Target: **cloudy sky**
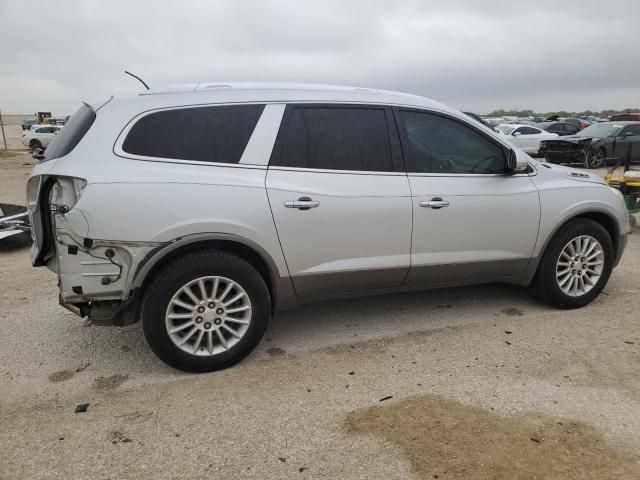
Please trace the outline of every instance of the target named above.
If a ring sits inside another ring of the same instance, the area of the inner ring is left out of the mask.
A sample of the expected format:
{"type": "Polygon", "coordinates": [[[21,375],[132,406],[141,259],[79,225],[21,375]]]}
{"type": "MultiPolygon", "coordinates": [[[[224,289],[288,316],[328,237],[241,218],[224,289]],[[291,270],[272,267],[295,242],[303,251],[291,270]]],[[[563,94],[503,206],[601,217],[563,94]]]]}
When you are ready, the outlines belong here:
{"type": "Polygon", "coordinates": [[[539,111],[639,107],[640,99],[640,0],[489,1],[361,0],[323,1],[234,0],[226,1],[142,1],[0,0],[0,108],[6,113],[31,113],[40,109],[58,114],[72,113],[83,99],[92,101],[114,95],[137,94],[141,85],[121,72],[128,68],[153,86],[186,81],[306,81],[375,87],[404,91],[434,98],[455,107],[485,113],[497,108],[532,108],[539,111]]]}

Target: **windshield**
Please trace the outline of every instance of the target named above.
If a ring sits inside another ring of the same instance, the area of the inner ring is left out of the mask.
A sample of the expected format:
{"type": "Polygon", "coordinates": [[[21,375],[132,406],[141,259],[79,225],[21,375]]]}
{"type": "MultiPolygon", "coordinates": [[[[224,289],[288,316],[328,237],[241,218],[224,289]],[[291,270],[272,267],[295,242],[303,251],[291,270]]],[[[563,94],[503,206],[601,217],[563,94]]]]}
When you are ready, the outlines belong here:
{"type": "Polygon", "coordinates": [[[618,133],[623,126],[618,124],[604,123],[598,123],[590,126],[582,130],[575,135],[585,137],[597,137],[601,138],[610,136],[614,136],[618,133]]]}
{"type": "Polygon", "coordinates": [[[515,129],[515,127],[504,125],[500,125],[494,128],[498,129],[501,133],[508,135],[515,129]]]}

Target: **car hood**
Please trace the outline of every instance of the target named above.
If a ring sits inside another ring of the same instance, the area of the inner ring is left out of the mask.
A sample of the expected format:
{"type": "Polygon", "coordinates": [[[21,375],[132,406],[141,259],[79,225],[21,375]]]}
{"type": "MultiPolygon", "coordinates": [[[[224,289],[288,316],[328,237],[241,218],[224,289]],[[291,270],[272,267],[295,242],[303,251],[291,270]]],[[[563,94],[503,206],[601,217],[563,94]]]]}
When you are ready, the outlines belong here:
{"type": "Polygon", "coordinates": [[[570,143],[575,144],[579,144],[587,142],[591,142],[599,140],[599,137],[583,136],[572,135],[570,136],[565,136],[547,140],[542,141],[552,141],[570,143]]]}

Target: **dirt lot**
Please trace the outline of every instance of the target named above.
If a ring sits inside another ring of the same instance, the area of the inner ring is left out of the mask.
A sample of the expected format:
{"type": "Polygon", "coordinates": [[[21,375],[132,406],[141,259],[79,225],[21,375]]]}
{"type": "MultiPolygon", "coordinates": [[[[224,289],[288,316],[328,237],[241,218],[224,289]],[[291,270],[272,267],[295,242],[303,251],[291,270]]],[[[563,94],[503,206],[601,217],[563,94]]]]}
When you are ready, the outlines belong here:
{"type": "MultiPolygon", "coordinates": [[[[639,479],[640,475],[640,320],[639,312],[640,233],[630,235],[627,253],[603,294],[589,307],[575,311],[557,311],[536,303],[523,289],[497,285],[329,302],[288,311],[273,321],[259,349],[239,365],[226,371],[198,376],[179,373],[160,363],[147,348],[139,326],[116,329],[83,326],[80,320],[57,305],[56,277],[46,269],[31,269],[26,248],[0,253],[0,479],[46,479],[335,478],[516,479],[549,478],[588,479],[639,479]],[[77,404],[89,404],[87,412],[74,413],[77,404]]],[[[0,156],[0,202],[23,202],[29,155],[0,156]]]]}

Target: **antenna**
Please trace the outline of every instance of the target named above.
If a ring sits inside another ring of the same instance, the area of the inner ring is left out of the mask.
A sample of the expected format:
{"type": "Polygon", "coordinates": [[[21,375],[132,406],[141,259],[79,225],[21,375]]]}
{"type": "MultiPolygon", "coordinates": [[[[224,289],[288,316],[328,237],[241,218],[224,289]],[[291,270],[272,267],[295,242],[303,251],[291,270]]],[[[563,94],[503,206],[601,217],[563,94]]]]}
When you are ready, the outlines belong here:
{"type": "Polygon", "coordinates": [[[141,83],[142,83],[147,90],[149,90],[149,87],[141,78],[130,72],[125,70],[124,73],[127,74],[136,79],[141,83]]]}

